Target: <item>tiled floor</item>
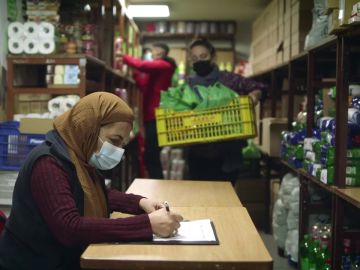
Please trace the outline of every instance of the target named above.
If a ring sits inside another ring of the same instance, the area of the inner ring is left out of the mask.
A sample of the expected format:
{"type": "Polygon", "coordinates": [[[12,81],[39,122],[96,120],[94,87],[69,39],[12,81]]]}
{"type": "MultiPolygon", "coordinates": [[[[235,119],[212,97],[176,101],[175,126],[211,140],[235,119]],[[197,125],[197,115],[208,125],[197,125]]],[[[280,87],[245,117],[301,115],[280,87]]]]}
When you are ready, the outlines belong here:
{"type": "Polygon", "coordinates": [[[274,263],[273,268],[275,270],[296,270],[296,268],[289,266],[288,261],[286,258],[281,258],[283,257],[278,256],[276,243],[275,242],[272,235],[271,234],[267,234],[263,232],[260,231],[259,233],[262,238],[264,243],[273,259],[274,263]]]}

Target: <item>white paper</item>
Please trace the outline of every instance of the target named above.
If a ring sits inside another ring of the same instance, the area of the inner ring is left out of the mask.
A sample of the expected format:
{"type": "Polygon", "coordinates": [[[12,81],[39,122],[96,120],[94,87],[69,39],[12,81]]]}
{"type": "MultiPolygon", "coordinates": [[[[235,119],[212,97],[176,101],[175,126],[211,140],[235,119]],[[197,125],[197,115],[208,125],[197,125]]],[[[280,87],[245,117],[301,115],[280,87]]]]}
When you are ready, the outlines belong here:
{"type": "Polygon", "coordinates": [[[203,220],[198,220],[186,221],[180,222],[180,227],[178,230],[177,234],[171,237],[167,238],[162,238],[154,235],[153,241],[158,242],[215,242],[217,241],[215,233],[210,219],[201,219],[203,220]]]}

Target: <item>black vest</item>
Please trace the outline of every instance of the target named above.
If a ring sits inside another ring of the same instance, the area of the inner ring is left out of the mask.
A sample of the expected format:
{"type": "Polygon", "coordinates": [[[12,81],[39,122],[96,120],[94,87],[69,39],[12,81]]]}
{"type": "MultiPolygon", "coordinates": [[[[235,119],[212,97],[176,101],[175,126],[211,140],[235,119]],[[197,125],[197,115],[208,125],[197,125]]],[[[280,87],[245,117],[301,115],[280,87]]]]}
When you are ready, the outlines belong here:
{"type": "Polygon", "coordinates": [[[32,197],[30,183],[33,166],[37,159],[45,155],[49,155],[55,158],[68,174],[70,184],[76,205],[79,210],[80,215],[83,216],[84,210],[84,195],[79,181],[77,177],[75,168],[68,154],[65,144],[59,135],[54,131],[50,131],[47,135],[44,143],[34,148],[28,156],[20,171],[15,185],[13,197],[13,203],[10,216],[6,224],[6,228],[0,238],[0,269],[28,270],[39,269],[56,269],[67,270],[80,269],[79,258],[85,247],[81,246],[69,248],[64,246],[56,240],[43,219],[32,197]]]}

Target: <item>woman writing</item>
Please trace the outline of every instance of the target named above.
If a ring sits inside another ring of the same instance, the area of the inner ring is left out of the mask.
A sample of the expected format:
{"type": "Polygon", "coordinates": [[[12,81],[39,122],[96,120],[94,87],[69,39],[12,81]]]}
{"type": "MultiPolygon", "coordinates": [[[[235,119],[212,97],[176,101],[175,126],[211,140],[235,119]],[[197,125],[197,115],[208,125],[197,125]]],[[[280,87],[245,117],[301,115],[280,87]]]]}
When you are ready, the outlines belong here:
{"type": "Polygon", "coordinates": [[[180,226],[181,216],[172,212],[167,213],[161,203],[132,194],[127,194],[114,190],[105,188],[104,180],[96,169],[107,170],[114,168],[120,161],[124,152],[123,146],[129,136],[132,127],[133,113],[126,103],[112,93],[96,92],[83,98],[70,110],[54,120],[54,130],[46,134],[46,141],[30,153],[20,171],[14,190],[12,210],[4,231],[0,238],[0,269],[79,269],[79,258],[87,244],[102,242],[140,241],[151,240],[154,234],[167,237],[180,226]],[[109,214],[113,211],[119,211],[136,215],[132,217],[117,219],[109,219],[109,214]]]}

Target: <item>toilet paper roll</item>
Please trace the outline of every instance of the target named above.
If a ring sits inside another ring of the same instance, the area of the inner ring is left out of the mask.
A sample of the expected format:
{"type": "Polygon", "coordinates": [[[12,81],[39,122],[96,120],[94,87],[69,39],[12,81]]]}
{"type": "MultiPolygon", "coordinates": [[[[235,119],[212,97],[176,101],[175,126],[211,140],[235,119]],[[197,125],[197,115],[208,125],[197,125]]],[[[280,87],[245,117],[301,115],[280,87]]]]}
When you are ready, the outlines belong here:
{"type": "Polygon", "coordinates": [[[52,38],[50,39],[54,38],[55,29],[53,24],[52,24],[48,22],[41,22],[39,25],[39,37],[42,38],[48,38],[46,39],[52,38]]]}
{"type": "Polygon", "coordinates": [[[61,107],[64,102],[65,98],[63,96],[59,96],[50,100],[49,99],[48,105],[48,109],[51,114],[61,114],[62,112],[61,107]]]}
{"type": "Polygon", "coordinates": [[[39,44],[37,40],[33,39],[25,39],[24,42],[24,52],[27,54],[34,54],[39,53],[39,44]]]}
{"type": "Polygon", "coordinates": [[[42,54],[49,54],[54,52],[55,48],[55,44],[54,40],[50,39],[42,39],[44,40],[40,40],[39,45],[39,52],[42,54]]]}
{"type": "Polygon", "coordinates": [[[8,49],[10,53],[15,54],[20,54],[24,52],[24,41],[22,39],[18,38],[10,38],[8,41],[8,49]]]}
{"type": "Polygon", "coordinates": [[[24,35],[28,38],[38,38],[39,34],[39,24],[34,22],[28,22],[24,23],[24,35]]]}
{"type": "Polygon", "coordinates": [[[76,95],[66,95],[64,99],[60,104],[60,108],[62,112],[65,112],[73,107],[80,99],[80,97],[76,95]]]}
{"type": "Polygon", "coordinates": [[[22,23],[18,22],[13,22],[9,24],[8,29],[8,34],[9,38],[19,38],[23,36],[24,34],[24,28],[22,23]]]}

